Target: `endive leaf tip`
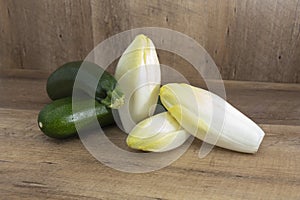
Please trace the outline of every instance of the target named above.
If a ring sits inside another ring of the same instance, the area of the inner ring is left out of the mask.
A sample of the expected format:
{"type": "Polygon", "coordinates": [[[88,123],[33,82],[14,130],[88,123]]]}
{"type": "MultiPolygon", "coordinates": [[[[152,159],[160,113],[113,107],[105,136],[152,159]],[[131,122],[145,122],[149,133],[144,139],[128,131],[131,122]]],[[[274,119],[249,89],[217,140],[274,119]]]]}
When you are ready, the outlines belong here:
{"type": "MultiPolygon", "coordinates": [[[[137,35],[134,39],[132,43],[132,45],[141,45],[140,49],[141,48],[145,47],[146,44],[147,46],[147,41],[150,40],[147,36],[143,34],[138,34],[140,35],[137,35]]],[[[139,46],[135,46],[135,50],[137,47],[139,46]]]]}
{"type": "Polygon", "coordinates": [[[186,141],[189,135],[188,133],[183,130],[177,122],[168,112],[164,112],[151,117],[144,120],[137,125],[135,127],[129,134],[126,140],[127,145],[131,148],[140,150],[145,151],[162,152],[171,150],[178,147],[186,141]],[[147,122],[152,121],[151,126],[144,127],[143,125],[149,123],[147,122]]]}
{"type": "Polygon", "coordinates": [[[140,143],[142,140],[138,137],[134,136],[130,134],[129,134],[126,139],[126,142],[128,146],[129,147],[133,149],[140,149],[139,147],[141,146],[140,143]]]}
{"type": "Polygon", "coordinates": [[[161,86],[160,91],[160,96],[165,90],[166,85],[162,85],[164,86],[161,86]]]}
{"type": "Polygon", "coordinates": [[[128,146],[129,147],[133,149],[145,151],[150,151],[150,148],[146,146],[148,145],[144,144],[146,142],[144,141],[140,138],[134,136],[128,135],[127,140],[126,138],[126,142],[128,146]]]}
{"type": "Polygon", "coordinates": [[[177,112],[179,110],[181,110],[181,106],[177,104],[175,105],[174,105],[170,107],[169,107],[168,111],[170,112],[168,113],[173,113],[174,111],[177,112]]]}
{"type": "Polygon", "coordinates": [[[135,38],[145,39],[149,38],[145,35],[143,34],[138,34],[135,38]]]}
{"type": "Polygon", "coordinates": [[[133,137],[130,135],[128,135],[127,139],[126,137],[126,142],[129,147],[132,148],[133,148],[133,144],[135,144],[134,140],[133,142],[133,137]]]}

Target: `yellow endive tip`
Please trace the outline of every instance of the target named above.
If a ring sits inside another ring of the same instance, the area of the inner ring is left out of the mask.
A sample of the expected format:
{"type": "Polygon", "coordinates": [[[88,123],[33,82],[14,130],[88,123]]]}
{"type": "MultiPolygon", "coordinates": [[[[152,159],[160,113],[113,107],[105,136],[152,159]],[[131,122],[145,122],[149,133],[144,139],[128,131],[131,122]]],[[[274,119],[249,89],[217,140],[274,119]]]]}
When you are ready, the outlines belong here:
{"type": "Polygon", "coordinates": [[[169,112],[185,130],[189,131],[188,132],[196,137],[203,139],[208,130],[209,127],[208,126],[205,122],[198,117],[192,112],[183,106],[177,104],[169,108],[169,112]]]}
{"type": "Polygon", "coordinates": [[[165,151],[171,150],[178,147],[182,144],[188,139],[189,135],[186,131],[182,129],[175,119],[167,112],[164,112],[151,117],[144,120],[135,126],[128,136],[126,140],[127,145],[131,148],[146,151],[160,152],[165,151]]]}

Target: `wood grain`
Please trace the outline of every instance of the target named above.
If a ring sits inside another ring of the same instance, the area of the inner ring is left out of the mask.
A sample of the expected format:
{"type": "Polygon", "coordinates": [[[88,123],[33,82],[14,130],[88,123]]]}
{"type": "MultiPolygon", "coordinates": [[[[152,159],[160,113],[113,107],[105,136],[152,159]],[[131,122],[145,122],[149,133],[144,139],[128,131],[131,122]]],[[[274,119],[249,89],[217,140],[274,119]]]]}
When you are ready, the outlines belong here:
{"type": "MultiPolygon", "coordinates": [[[[49,100],[44,89],[46,78],[34,78],[30,78],[39,74],[39,70],[33,74],[27,73],[22,78],[20,73],[15,70],[0,78],[0,196],[6,199],[133,199],[141,200],[160,199],[172,200],[183,199],[300,199],[300,173],[299,169],[300,165],[300,123],[300,84],[263,83],[251,82],[225,81],[228,99],[231,103],[260,124],[266,134],[258,153],[251,155],[238,153],[216,147],[205,159],[198,159],[198,152],[202,142],[196,139],[182,157],[170,165],[160,170],[142,174],[130,174],[114,170],[104,165],[91,156],[77,137],[64,140],[57,140],[49,138],[41,133],[37,125],[37,116],[39,111],[49,100]]],[[[126,149],[125,136],[117,127],[107,127],[105,131],[110,140],[121,148],[126,149]]],[[[111,156],[117,158],[117,154],[111,156]]]]}
{"type": "Polygon", "coordinates": [[[231,79],[235,77],[239,80],[253,80],[254,76],[256,81],[293,82],[299,82],[299,58],[300,52],[298,48],[300,44],[300,2],[292,0],[264,1],[248,1],[236,1],[236,8],[231,25],[232,34],[229,49],[231,56],[229,63],[231,74],[228,78],[231,79]]]}
{"type": "MultiPolygon", "coordinates": [[[[11,199],[39,199],[43,198],[58,199],[200,199],[300,199],[299,187],[300,179],[299,166],[300,162],[299,149],[300,141],[299,126],[267,125],[261,125],[266,132],[266,136],[258,153],[254,155],[249,155],[232,152],[216,147],[205,159],[199,159],[197,155],[201,142],[196,139],[186,153],[177,161],[163,169],[145,174],[131,174],[120,172],[105,166],[93,158],[85,149],[79,140],[75,138],[63,141],[49,139],[40,132],[36,124],[37,111],[0,108],[1,121],[0,132],[1,143],[0,148],[1,152],[0,157],[1,196],[11,199]]],[[[118,128],[110,128],[107,133],[113,138],[124,138],[118,128]]],[[[124,145],[124,140],[117,140],[120,146],[124,145]]]]}
{"type": "MultiPolygon", "coordinates": [[[[300,88],[299,84],[290,84],[225,81],[228,99],[231,103],[260,124],[266,133],[265,137],[259,150],[255,155],[242,154],[215,147],[211,153],[203,159],[198,159],[198,152],[202,141],[195,140],[184,155],[172,164],[160,170],[142,174],[130,174],[114,170],[102,164],[90,155],[77,137],[66,140],[57,140],[49,138],[42,134],[37,125],[36,121],[39,110],[49,101],[44,88],[46,79],[38,78],[32,79],[29,73],[22,78],[9,73],[9,77],[0,77],[0,196],[6,199],[136,199],[268,199],[299,199],[300,175],[299,167],[300,163],[300,135],[300,88]]],[[[125,136],[117,127],[107,127],[105,131],[110,140],[121,148],[126,149],[125,136]]]]}
{"type": "MultiPolygon", "coordinates": [[[[67,61],[83,59],[93,47],[110,36],[129,29],[141,27],[163,27],[184,33],[196,40],[206,49],[216,62],[222,75],[222,79],[296,83],[300,83],[300,5],[299,0],[279,0],[275,1],[267,0],[263,1],[251,0],[227,0],[193,1],[149,0],[143,1],[133,0],[123,1],[101,0],[68,0],[58,1],[44,0],[40,1],[30,0],[26,1],[8,0],[1,0],[0,5],[0,42],[2,46],[0,50],[0,68],[14,68],[35,69],[51,71],[67,61]]],[[[174,55],[167,55],[160,52],[163,63],[182,69],[189,65],[174,55]]]]}
{"type": "Polygon", "coordinates": [[[79,60],[85,58],[86,54],[93,48],[92,31],[92,27],[90,17],[90,5],[89,1],[75,0],[69,0],[55,1],[43,0],[39,1],[33,0],[20,1],[10,0],[4,0],[0,2],[0,19],[1,24],[0,41],[1,45],[0,54],[0,68],[41,69],[49,72],[68,61],[79,60]]]}
{"type": "MultiPolygon", "coordinates": [[[[224,81],[227,99],[229,102],[258,123],[293,125],[300,125],[300,84],[265,83],[253,82],[224,81]]],[[[37,110],[42,108],[47,103],[51,101],[47,96],[46,89],[46,74],[42,74],[39,70],[35,72],[29,71],[22,76],[19,71],[15,70],[8,72],[7,76],[2,75],[0,79],[0,103],[0,107],[4,108],[25,109],[32,109],[37,110]]],[[[188,79],[193,85],[205,88],[207,86],[199,79],[188,79]]],[[[167,80],[162,80],[167,82],[174,79],[171,78],[167,80]]]]}

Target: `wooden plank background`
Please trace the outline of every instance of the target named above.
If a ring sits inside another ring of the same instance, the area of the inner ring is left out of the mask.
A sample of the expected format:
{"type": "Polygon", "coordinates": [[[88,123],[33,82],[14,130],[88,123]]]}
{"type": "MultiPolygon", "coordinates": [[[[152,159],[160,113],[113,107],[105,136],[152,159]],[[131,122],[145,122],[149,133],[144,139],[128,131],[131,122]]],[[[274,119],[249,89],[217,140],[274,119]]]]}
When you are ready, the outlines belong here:
{"type": "MultiPolygon", "coordinates": [[[[193,38],[206,48],[220,69],[223,79],[277,82],[300,83],[300,0],[201,0],[197,1],[191,0],[182,1],[164,0],[148,0],[144,1],[134,0],[120,1],[104,0],[0,0],[0,70],[37,70],[44,73],[49,73],[65,62],[84,58],[95,45],[112,35],[133,28],[152,26],[169,28],[186,34],[193,38]]],[[[159,52],[162,63],[180,68],[184,68],[187,64],[174,55],[159,52]]]]}
{"type": "MultiPolygon", "coordinates": [[[[300,194],[300,133],[300,84],[264,83],[258,82],[224,81],[227,89],[228,101],[260,125],[266,134],[258,152],[252,155],[239,153],[215,147],[209,155],[201,160],[197,157],[202,142],[196,139],[185,153],[176,161],[163,169],[147,173],[139,174],[125,173],[109,168],[95,159],[85,148],[79,138],[72,138],[65,140],[55,140],[44,135],[39,129],[37,123],[37,117],[40,109],[50,101],[45,91],[46,77],[33,79],[35,75],[28,72],[24,78],[0,77],[0,199],[7,200],[42,200],[46,199],[55,200],[95,200],[99,199],[110,200],[180,200],[184,199],[191,200],[207,199],[216,200],[300,200],[300,194]]],[[[105,128],[106,134],[113,143],[124,150],[129,150],[125,142],[126,136],[115,126],[105,128]]],[[[131,160],[108,151],[106,153],[113,158],[112,162],[124,165],[131,160]]],[[[145,168],[150,161],[149,157],[145,157],[145,168]]],[[[92,131],[89,137],[95,136],[92,131]]],[[[156,165],[152,161],[151,166],[156,165]]],[[[96,130],[95,134],[100,134],[96,130]]]]}

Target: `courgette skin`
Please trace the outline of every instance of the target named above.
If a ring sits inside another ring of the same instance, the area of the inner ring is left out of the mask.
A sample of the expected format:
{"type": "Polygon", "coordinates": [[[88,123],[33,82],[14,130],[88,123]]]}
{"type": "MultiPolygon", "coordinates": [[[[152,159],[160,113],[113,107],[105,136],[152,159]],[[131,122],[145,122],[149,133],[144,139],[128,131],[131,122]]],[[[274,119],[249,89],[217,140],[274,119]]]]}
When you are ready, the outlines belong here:
{"type": "Polygon", "coordinates": [[[55,100],[63,98],[72,96],[74,84],[79,70],[82,74],[82,79],[78,79],[80,88],[79,89],[83,91],[90,96],[94,96],[97,101],[101,102],[106,105],[113,108],[117,108],[123,104],[124,97],[122,93],[118,91],[116,87],[117,83],[116,79],[112,75],[105,71],[98,65],[87,61],[73,61],[75,62],[70,62],[63,65],[53,72],[48,78],[46,87],[47,93],[51,100],[55,100]],[[96,91],[92,89],[93,81],[99,80],[96,91]],[[96,76],[102,74],[100,78],[96,76]],[[117,106],[115,101],[119,101],[117,106]],[[84,68],[80,69],[81,65],[84,68]],[[113,93],[114,97],[111,97],[113,93]]]}
{"type": "Polygon", "coordinates": [[[44,107],[40,112],[38,116],[38,123],[39,127],[43,133],[50,137],[55,138],[67,138],[76,135],[77,131],[75,126],[75,122],[79,130],[87,127],[94,122],[94,114],[96,114],[98,121],[102,127],[114,124],[113,116],[110,108],[108,108],[104,105],[92,99],[80,100],[76,100],[75,104],[76,108],[76,112],[72,113],[72,97],[68,97],[62,99],[56,100],[49,104],[44,107]],[[90,106],[91,104],[96,106],[94,108],[90,106]]]}

